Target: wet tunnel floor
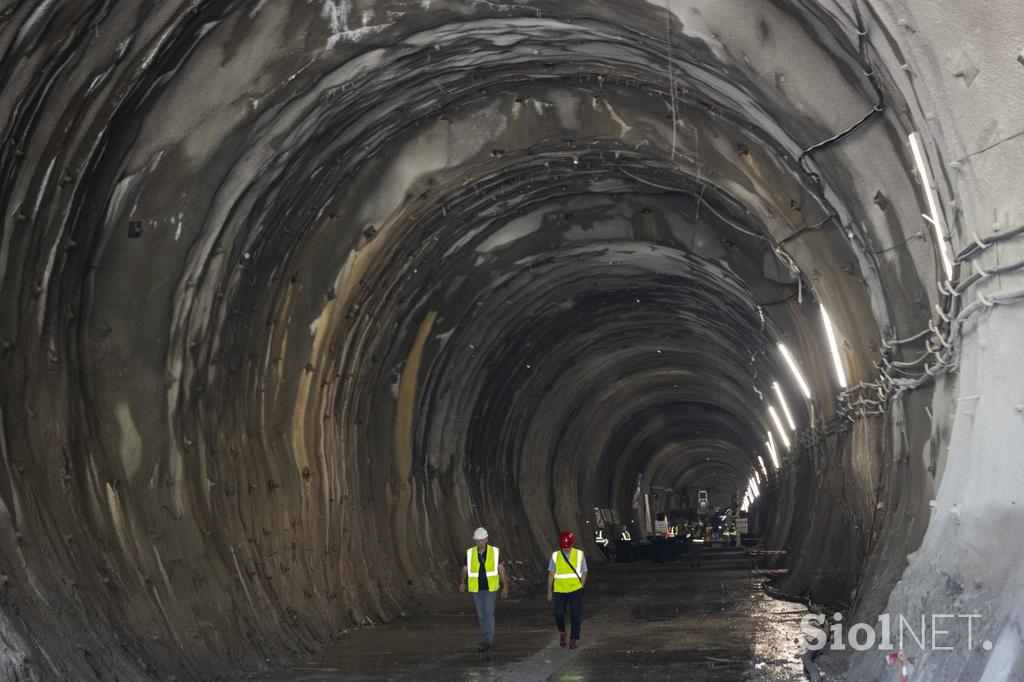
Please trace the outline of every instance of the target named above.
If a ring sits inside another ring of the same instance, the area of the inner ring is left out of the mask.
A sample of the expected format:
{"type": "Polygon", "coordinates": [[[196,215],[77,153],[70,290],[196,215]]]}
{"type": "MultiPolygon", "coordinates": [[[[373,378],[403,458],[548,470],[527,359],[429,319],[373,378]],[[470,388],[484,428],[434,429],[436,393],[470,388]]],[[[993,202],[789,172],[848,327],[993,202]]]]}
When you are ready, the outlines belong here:
{"type": "Polygon", "coordinates": [[[581,647],[574,651],[558,647],[557,634],[543,592],[498,602],[494,648],[488,655],[475,652],[478,639],[475,612],[469,595],[460,595],[446,608],[428,611],[387,625],[361,630],[345,637],[337,649],[300,668],[268,674],[258,679],[301,680],[614,680],[618,679],[731,680],[805,680],[795,639],[799,631],[799,618],[807,611],[800,605],[771,599],[760,587],[765,577],[752,571],[752,559],[739,549],[706,549],[701,568],[691,568],[688,559],[659,564],[646,561],[593,567],[584,600],[581,647]]]}

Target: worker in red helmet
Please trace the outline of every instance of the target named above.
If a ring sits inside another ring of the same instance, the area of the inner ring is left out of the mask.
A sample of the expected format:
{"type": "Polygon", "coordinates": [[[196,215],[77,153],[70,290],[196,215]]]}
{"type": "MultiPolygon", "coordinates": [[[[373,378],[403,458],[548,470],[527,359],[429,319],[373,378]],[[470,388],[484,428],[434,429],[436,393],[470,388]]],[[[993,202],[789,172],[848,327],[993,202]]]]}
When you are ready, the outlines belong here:
{"type": "Polygon", "coordinates": [[[559,536],[559,550],[553,552],[549,561],[547,599],[549,603],[553,602],[555,622],[560,634],[559,642],[561,646],[566,646],[565,613],[567,606],[571,611],[571,630],[569,642],[569,649],[577,648],[580,635],[583,591],[587,578],[587,566],[583,551],[573,547],[574,537],[572,532],[566,531],[559,536]]]}

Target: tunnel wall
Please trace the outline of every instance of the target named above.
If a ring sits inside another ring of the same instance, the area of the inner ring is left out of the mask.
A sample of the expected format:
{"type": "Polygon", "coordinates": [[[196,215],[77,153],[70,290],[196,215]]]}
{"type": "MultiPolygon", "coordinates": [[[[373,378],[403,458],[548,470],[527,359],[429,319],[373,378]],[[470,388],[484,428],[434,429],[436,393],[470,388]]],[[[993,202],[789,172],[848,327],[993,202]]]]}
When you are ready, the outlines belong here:
{"type": "MultiPolygon", "coordinates": [[[[0,414],[3,673],[26,679],[185,676],[279,665],[325,648],[346,629],[392,619],[432,596],[453,594],[458,560],[474,527],[483,523],[509,558],[518,590],[543,578],[543,557],[561,528],[585,529],[593,506],[631,508],[637,477],[684,481],[696,469],[742,489],[768,426],[756,390],[785,371],[765,348],[785,337],[805,360],[820,421],[839,407],[810,292],[831,309],[852,381],[872,381],[883,339],[925,329],[938,295],[936,248],[917,217],[923,209],[904,135],[923,126],[941,160],[961,159],[938,182],[958,246],[983,224],[1013,225],[1013,113],[1023,109],[1002,87],[1020,75],[1006,31],[964,42],[978,78],[949,77],[949,55],[934,50],[956,27],[1013,25],[994,8],[949,18],[922,2],[863,7],[888,105],[848,139],[802,155],[878,105],[861,60],[852,5],[767,2],[754,13],[730,3],[686,3],[654,4],[397,2],[11,3],[2,7],[3,240],[0,246],[0,414]],[[762,261],[764,234],[787,247],[762,261]],[[798,285],[776,258],[796,264],[806,281],[798,285]]],[[[788,588],[872,614],[883,608],[991,604],[1002,660],[1016,661],[1013,555],[1009,553],[974,582],[955,576],[956,595],[930,592],[938,576],[978,569],[957,547],[959,523],[1015,525],[1012,509],[984,502],[986,486],[1013,500],[1012,400],[948,422],[951,394],[977,394],[1016,362],[1012,345],[981,340],[1013,338],[1012,310],[999,306],[966,334],[961,374],[892,402],[884,419],[866,417],[785,459],[765,529],[796,558],[788,588]]],[[[867,679],[882,675],[877,659],[849,661],[867,679]]],[[[951,675],[925,659],[936,680],[951,675]]],[[[980,675],[980,656],[963,671],[980,675]]]]}
{"type": "MultiPolygon", "coordinates": [[[[893,400],[875,430],[880,436],[875,508],[861,553],[849,565],[858,567],[858,585],[847,598],[831,593],[832,605],[845,611],[845,621],[874,623],[879,613],[915,620],[948,613],[942,623],[973,614],[979,616],[969,637],[966,627],[953,627],[936,641],[955,652],[926,651],[910,640],[906,653],[915,659],[913,675],[936,679],[1014,679],[1020,668],[1020,604],[1016,553],[997,550],[999,536],[1013,533],[1020,469],[1006,457],[1020,423],[1014,390],[1001,384],[1000,377],[1015,374],[1016,359],[1014,335],[998,331],[1020,315],[1012,306],[988,306],[978,300],[1013,300],[1020,281],[1012,275],[985,278],[962,295],[961,359],[955,374],[893,400]],[[997,336],[1003,340],[996,351],[991,340],[997,336]]],[[[986,16],[961,14],[958,8],[910,3],[871,6],[881,39],[872,39],[880,61],[894,75],[893,86],[905,94],[909,116],[936,141],[936,185],[953,233],[954,252],[962,250],[975,240],[998,238],[1021,223],[1021,200],[1006,182],[1021,148],[1013,121],[1022,107],[1018,95],[1001,96],[1007,83],[1021,82],[1020,64],[1010,59],[1017,49],[1011,36],[996,26],[1021,22],[1021,8],[998,3],[986,6],[986,16]]],[[[828,652],[849,679],[881,679],[891,673],[878,653],[828,652]]],[[[780,585],[797,593],[816,585],[809,568],[817,562],[828,573],[841,563],[795,561],[795,571],[780,585]]],[[[990,265],[1015,263],[1020,250],[1012,238],[978,254],[983,273],[990,265]]],[[[807,552],[806,531],[772,539],[776,545],[807,552]]],[[[869,441],[855,434],[840,456],[849,463],[869,441]]],[[[815,478],[803,490],[818,500],[826,492],[815,478]]],[[[978,271],[965,262],[960,267],[961,282],[978,271]]],[[[813,519],[809,510],[792,518],[813,519]]]]}
{"type": "MultiPolygon", "coordinates": [[[[963,322],[959,367],[956,374],[939,382],[932,396],[907,397],[891,416],[893,432],[927,433],[927,439],[905,438],[885,487],[886,511],[879,550],[872,559],[855,616],[870,619],[878,612],[920,614],[980,614],[969,650],[966,628],[954,628],[943,644],[956,647],[957,652],[917,652],[917,676],[939,679],[1012,679],[1020,674],[1020,621],[1019,562],[990,541],[1002,533],[1014,534],[1021,472],[1007,446],[1019,437],[1020,421],[1015,390],[1000,380],[1016,373],[1018,335],[1007,330],[1019,325],[1019,311],[1012,305],[990,307],[978,303],[981,298],[1013,301],[1021,282],[1016,274],[984,278],[962,296],[963,322]],[[894,566],[905,549],[907,565],[888,597],[894,566]],[[988,639],[995,646],[990,653],[982,644],[988,639]],[[913,542],[923,533],[920,547],[913,542]]],[[[988,3],[980,14],[965,12],[963,8],[900,2],[876,9],[880,23],[892,27],[882,57],[888,65],[907,64],[900,87],[906,93],[920,127],[936,140],[936,184],[953,232],[954,251],[960,252],[978,237],[986,239],[1009,232],[1024,220],[1020,194],[1012,189],[1022,142],[1017,131],[1023,104],[1020,88],[1007,90],[1008,84],[1024,82],[1016,36],[1004,27],[1024,22],[1022,7],[1003,3],[988,3]]],[[[1013,239],[976,255],[982,268],[1019,261],[1020,248],[1013,239]]],[[[883,674],[879,656],[858,656],[848,673],[852,677],[877,677],[883,674]]],[[[961,264],[961,279],[971,275],[974,267],[961,264]]]]}

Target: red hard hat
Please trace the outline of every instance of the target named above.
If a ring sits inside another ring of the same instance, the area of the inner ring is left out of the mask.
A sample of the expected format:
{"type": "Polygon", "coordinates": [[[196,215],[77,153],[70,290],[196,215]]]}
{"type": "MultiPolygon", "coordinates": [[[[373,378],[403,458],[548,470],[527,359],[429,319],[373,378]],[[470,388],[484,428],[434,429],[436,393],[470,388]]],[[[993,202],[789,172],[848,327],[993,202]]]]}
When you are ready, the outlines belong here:
{"type": "Polygon", "coordinates": [[[566,531],[560,534],[559,540],[559,544],[560,548],[565,549],[571,548],[574,543],[574,537],[573,533],[569,531],[566,531]]]}

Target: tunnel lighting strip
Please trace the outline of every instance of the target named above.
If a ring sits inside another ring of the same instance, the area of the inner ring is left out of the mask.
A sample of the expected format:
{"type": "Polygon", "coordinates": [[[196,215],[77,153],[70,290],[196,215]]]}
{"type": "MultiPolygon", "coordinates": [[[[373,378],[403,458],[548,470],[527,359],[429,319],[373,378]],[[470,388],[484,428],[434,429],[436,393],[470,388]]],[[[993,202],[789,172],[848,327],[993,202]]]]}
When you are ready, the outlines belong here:
{"type": "Polygon", "coordinates": [[[783,394],[781,387],[777,380],[773,382],[773,387],[775,391],[787,422],[791,430],[796,430],[796,425],[783,394]]]}
{"type": "Polygon", "coordinates": [[[913,131],[908,137],[921,182],[925,190],[930,215],[921,215],[932,224],[935,234],[943,266],[947,279],[951,281],[953,277],[953,266],[948,251],[948,245],[945,239],[936,197],[933,191],[931,179],[925,162],[919,134],[913,131]]]}
{"type": "Polygon", "coordinates": [[[830,317],[827,312],[823,304],[819,304],[826,331],[829,346],[839,383],[842,388],[847,388],[847,381],[845,372],[830,317]]]}
{"type": "Polygon", "coordinates": [[[757,457],[760,467],[766,479],[768,475],[768,472],[764,461],[762,456],[758,455],[757,457]]]}
{"type": "Polygon", "coordinates": [[[760,495],[760,491],[758,486],[755,480],[752,477],[750,480],[750,485],[754,493],[755,498],[760,495]]]}
{"type": "Polygon", "coordinates": [[[805,398],[810,399],[811,393],[809,388],[800,371],[794,358],[787,347],[783,344],[779,342],[778,347],[796,380],[799,387],[805,398]]]}
{"type": "Polygon", "coordinates": [[[773,406],[769,405],[768,410],[770,415],[784,446],[787,450],[791,448],[791,443],[786,433],[782,423],[778,415],[773,406]]]}
{"type": "Polygon", "coordinates": [[[756,481],[759,483],[761,482],[760,479],[760,475],[757,470],[756,468],[754,471],[754,476],[756,481]]]}
{"type": "Polygon", "coordinates": [[[771,432],[769,430],[768,435],[768,439],[765,444],[766,444],[771,459],[776,470],[778,470],[780,466],[778,455],[771,432]]]}

